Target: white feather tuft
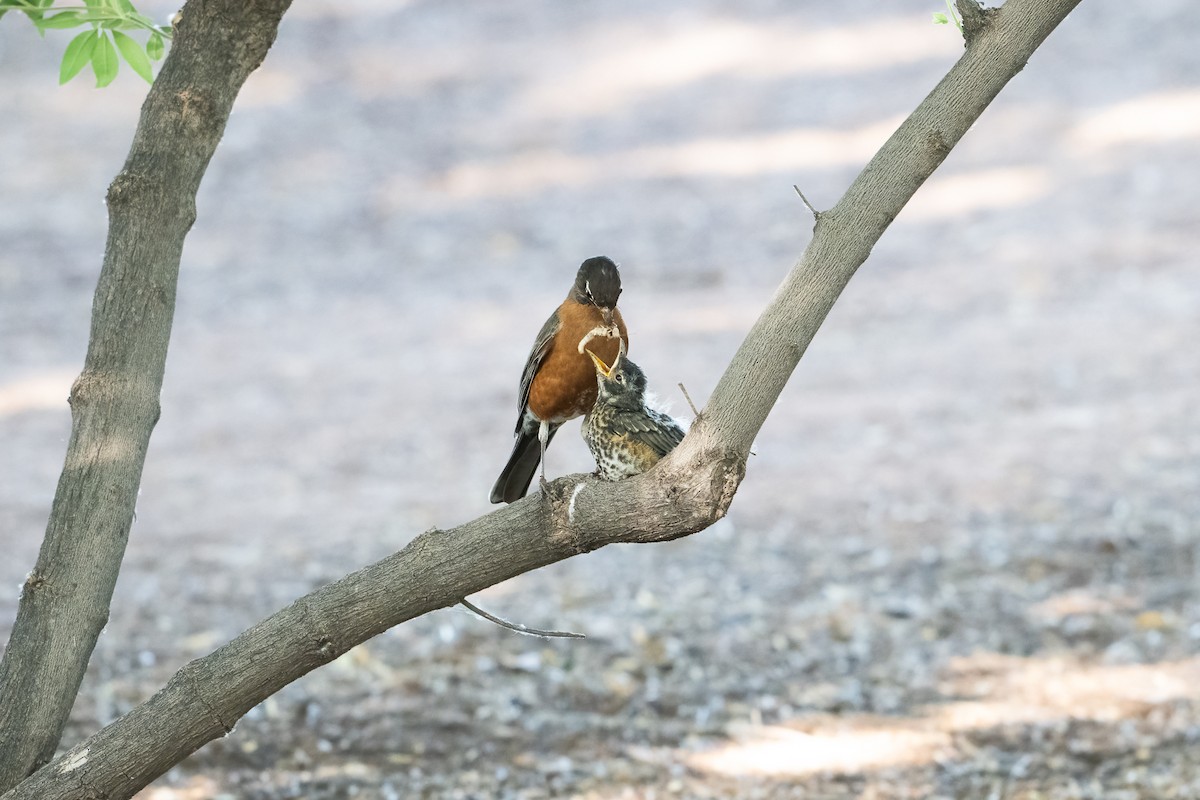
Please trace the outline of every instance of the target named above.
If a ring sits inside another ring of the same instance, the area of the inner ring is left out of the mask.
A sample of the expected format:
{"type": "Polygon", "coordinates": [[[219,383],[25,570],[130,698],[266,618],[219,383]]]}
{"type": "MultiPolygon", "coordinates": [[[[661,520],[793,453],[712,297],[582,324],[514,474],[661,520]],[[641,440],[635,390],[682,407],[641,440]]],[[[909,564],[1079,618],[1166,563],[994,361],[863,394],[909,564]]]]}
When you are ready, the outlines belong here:
{"type": "Polygon", "coordinates": [[[646,390],[644,397],[646,406],[651,409],[671,417],[686,433],[690,428],[692,420],[678,417],[673,413],[672,404],[661,397],[651,390],[646,390]]]}

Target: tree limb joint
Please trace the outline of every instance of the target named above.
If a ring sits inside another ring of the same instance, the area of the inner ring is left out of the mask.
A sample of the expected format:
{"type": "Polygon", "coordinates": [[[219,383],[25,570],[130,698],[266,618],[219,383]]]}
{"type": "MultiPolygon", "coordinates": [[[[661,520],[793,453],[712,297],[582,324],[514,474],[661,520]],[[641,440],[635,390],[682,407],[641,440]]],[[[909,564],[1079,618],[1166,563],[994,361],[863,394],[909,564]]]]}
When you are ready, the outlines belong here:
{"type": "Polygon", "coordinates": [[[956,0],[956,6],[962,21],[963,34],[966,45],[969,49],[979,36],[983,34],[991,25],[998,9],[986,9],[976,0],[956,0]]]}
{"type": "Polygon", "coordinates": [[[302,614],[309,638],[315,645],[314,652],[323,663],[331,662],[348,649],[343,647],[329,631],[328,626],[323,622],[319,610],[306,596],[297,601],[302,614]]]}
{"type": "Polygon", "coordinates": [[[593,477],[585,474],[573,474],[543,484],[541,498],[547,505],[550,527],[549,536],[553,543],[565,547],[575,554],[581,554],[593,551],[602,545],[591,544],[585,537],[581,536],[574,520],[574,507],[580,490],[593,477]]]}

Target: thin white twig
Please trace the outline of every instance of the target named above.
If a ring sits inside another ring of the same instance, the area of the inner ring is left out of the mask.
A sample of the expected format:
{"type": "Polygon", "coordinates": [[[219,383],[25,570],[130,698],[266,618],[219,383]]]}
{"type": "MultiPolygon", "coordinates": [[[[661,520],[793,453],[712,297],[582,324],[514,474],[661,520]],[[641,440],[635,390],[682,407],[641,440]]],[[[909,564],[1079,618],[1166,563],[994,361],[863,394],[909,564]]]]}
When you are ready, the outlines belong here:
{"type": "Polygon", "coordinates": [[[500,626],[522,634],[545,638],[567,638],[584,639],[586,635],[567,631],[554,631],[529,628],[523,625],[512,623],[489,613],[463,598],[459,603],[475,614],[500,626]]]}
{"type": "Polygon", "coordinates": [[[701,415],[699,410],[698,411],[683,383],[679,382],[678,384],[694,415],[698,420],[701,415]]]}
{"type": "Polygon", "coordinates": [[[797,185],[793,184],[793,188],[804,204],[813,216],[815,220],[819,220],[821,215],[809,201],[797,185]]]}

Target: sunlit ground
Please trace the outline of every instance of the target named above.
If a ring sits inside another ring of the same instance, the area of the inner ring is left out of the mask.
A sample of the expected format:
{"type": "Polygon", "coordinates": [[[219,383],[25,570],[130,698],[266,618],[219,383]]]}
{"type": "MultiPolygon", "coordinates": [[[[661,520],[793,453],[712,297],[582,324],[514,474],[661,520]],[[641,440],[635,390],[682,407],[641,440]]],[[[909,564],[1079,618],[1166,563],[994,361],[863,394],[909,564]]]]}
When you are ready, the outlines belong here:
{"type": "Polygon", "coordinates": [[[917,717],[896,719],[857,715],[825,716],[782,725],[747,726],[734,741],[686,758],[689,765],[699,770],[733,776],[794,776],[832,772],[855,774],[884,767],[927,765],[953,755],[953,734],[1002,726],[1039,725],[1086,720],[1112,723],[1141,716],[1176,701],[1200,701],[1200,659],[1154,665],[1100,666],[1067,663],[1060,659],[1041,660],[989,655],[954,659],[942,693],[969,699],[925,707],[917,717]]]}

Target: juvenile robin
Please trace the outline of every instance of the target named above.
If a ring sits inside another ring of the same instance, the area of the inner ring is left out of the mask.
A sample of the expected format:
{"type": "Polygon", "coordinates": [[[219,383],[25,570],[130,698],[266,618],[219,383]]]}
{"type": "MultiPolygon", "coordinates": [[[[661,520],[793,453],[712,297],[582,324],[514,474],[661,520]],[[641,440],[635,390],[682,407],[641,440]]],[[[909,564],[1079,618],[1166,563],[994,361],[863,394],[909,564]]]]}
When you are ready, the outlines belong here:
{"type": "Polygon", "coordinates": [[[617,265],[608,257],[596,256],[582,262],[567,298],[548,319],[537,336],[521,377],[518,400],[518,416],[515,431],[516,440],[511,456],[494,485],[490,497],[491,503],[512,502],[524,496],[540,463],[543,481],[545,451],[558,428],[567,421],[586,414],[596,401],[598,387],[594,368],[586,350],[590,349],[603,358],[615,360],[620,350],[629,346],[627,328],[616,306],[621,292],[621,281],[617,265]]]}
{"type": "Polygon", "coordinates": [[[583,436],[597,463],[597,474],[605,480],[618,480],[646,472],[682,441],[686,433],[676,420],[664,413],[647,406],[645,398],[647,379],[641,368],[627,358],[623,346],[610,368],[602,358],[589,350],[594,365],[598,389],[597,401],[585,418],[582,429],[583,436]]]}

